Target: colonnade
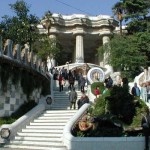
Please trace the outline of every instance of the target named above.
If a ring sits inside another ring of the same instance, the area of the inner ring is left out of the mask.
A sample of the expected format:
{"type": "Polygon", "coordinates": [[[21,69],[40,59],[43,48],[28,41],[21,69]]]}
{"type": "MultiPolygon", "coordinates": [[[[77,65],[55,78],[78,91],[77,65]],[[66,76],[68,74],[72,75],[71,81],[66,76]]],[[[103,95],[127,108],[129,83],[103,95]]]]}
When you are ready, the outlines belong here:
{"type": "MultiPolygon", "coordinates": [[[[74,63],[85,63],[84,58],[84,36],[86,35],[79,33],[81,34],[75,34],[75,39],[74,52],[73,57],[74,63]]],[[[106,45],[108,45],[104,48],[108,48],[108,51],[105,52],[103,56],[99,58],[99,64],[101,67],[105,67],[103,66],[107,65],[109,57],[109,53],[110,47],[109,43],[110,41],[110,35],[103,35],[105,36],[100,35],[102,36],[102,40],[103,46],[106,45]]],[[[54,39],[52,38],[57,38],[57,34],[54,34],[54,33],[50,35],[49,38],[54,39]]],[[[53,59],[51,59],[51,61],[53,65],[54,67],[55,65],[55,60],[53,59]]]]}

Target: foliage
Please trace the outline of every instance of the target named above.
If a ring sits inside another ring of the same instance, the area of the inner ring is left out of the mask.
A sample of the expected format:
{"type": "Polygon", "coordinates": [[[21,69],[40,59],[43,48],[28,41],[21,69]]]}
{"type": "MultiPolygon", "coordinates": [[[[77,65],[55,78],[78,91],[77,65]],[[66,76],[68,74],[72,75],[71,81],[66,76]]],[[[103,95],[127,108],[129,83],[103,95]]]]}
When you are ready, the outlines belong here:
{"type": "Polygon", "coordinates": [[[3,62],[0,66],[1,70],[0,68],[0,77],[2,85],[2,89],[3,91],[7,91],[7,85],[9,78],[10,78],[12,69],[11,66],[4,63],[3,62]]]}
{"type": "Polygon", "coordinates": [[[23,44],[29,42],[29,43],[31,47],[31,43],[33,43],[38,37],[39,33],[35,31],[37,31],[37,25],[39,22],[39,18],[31,14],[27,14],[29,13],[29,6],[22,0],[18,1],[17,0],[15,4],[10,4],[10,8],[15,12],[16,16],[10,17],[6,15],[1,18],[3,19],[0,24],[0,28],[1,28],[3,32],[2,33],[3,38],[8,39],[14,40],[13,41],[14,43],[23,44]]]}
{"type": "Polygon", "coordinates": [[[46,79],[42,81],[42,89],[41,94],[44,96],[48,95],[49,93],[50,95],[50,82],[46,79]]]}
{"type": "MultiPolygon", "coordinates": [[[[123,128],[117,127],[116,128],[109,126],[103,125],[100,123],[96,129],[97,130],[91,130],[87,132],[86,133],[79,130],[78,126],[75,127],[72,133],[76,136],[93,137],[100,137],[105,136],[109,137],[120,136],[138,136],[142,135],[142,130],[136,130],[135,131],[135,127],[140,129],[141,125],[141,121],[142,115],[146,113],[147,106],[139,97],[135,97],[130,94],[129,91],[129,87],[125,85],[123,87],[115,86],[107,90],[107,92],[103,94],[98,98],[97,98],[95,102],[88,110],[88,114],[93,117],[96,118],[101,118],[108,121],[113,123],[114,124],[118,124],[122,125],[123,128]]],[[[91,85],[91,87],[97,86],[93,83],[95,85],[91,85]]]]}
{"type": "Polygon", "coordinates": [[[40,41],[40,46],[39,44],[40,50],[39,49],[38,54],[45,62],[49,56],[50,60],[53,58],[56,59],[58,56],[60,52],[60,45],[57,39],[53,38],[53,39],[48,37],[46,34],[45,37],[44,35],[40,41]]]}
{"type": "Polygon", "coordinates": [[[149,61],[147,55],[147,54],[149,50],[149,41],[148,43],[149,37],[150,36],[145,36],[150,34],[148,34],[136,33],[136,34],[128,36],[115,35],[110,42],[111,49],[110,51],[106,49],[104,49],[105,47],[103,47],[99,48],[99,53],[100,53],[104,52],[109,54],[109,59],[107,60],[109,64],[111,64],[114,68],[115,71],[121,71],[122,74],[127,77],[132,79],[136,76],[142,71],[141,68],[145,68],[149,63],[149,61]],[[102,51],[100,50],[103,49],[105,50],[102,51]]]}
{"type": "Polygon", "coordinates": [[[126,87],[122,87],[114,86],[113,87],[110,92],[110,96],[106,97],[106,99],[108,102],[108,107],[109,113],[114,115],[121,119],[124,123],[130,124],[132,121],[133,117],[135,114],[134,97],[130,94],[129,93],[129,88],[125,86],[126,87]]]}
{"type": "Polygon", "coordinates": [[[31,95],[34,90],[34,89],[38,89],[42,88],[42,92],[41,94],[45,95],[50,93],[50,85],[49,80],[44,77],[41,76],[37,73],[31,72],[22,68],[17,67],[6,63],[1,63],[0,68],[0,77],[2,85],[2,87],[3,91],[7,91],[7,87],[9,78],[13,79],[12,80],[12,84],[14,85],[18,85],[18,82],[21,81],[21,86],[23,90],[23,91],[27,96],[28,99],[30,95],[31,95]]]}
{"type": "Polygon", "coordinates": [[[16,119],[17,118],[7,117],[1,117],[0,120],[0,125],[5,124],[9,124],[13,123],[16,119]]]}
{"type": "Polygon", "coordinates": [[[20,108],[15,111],[15,113],[14,111],[11,115],[12,118],[16,118],[16,119],[22,116],[29,111],[38,104],[34,102],[36,101],[32,100],[28,100],[28,102],[24,102],[24,104],[23,104],[19,107],[20,108]]]}
{"type": "Polygon", "coordinates": [[[20,118],[22,116],[29,111],[34,107],[37,105],[32,99],[32,101],[30,100],[27,102],[26,102],[19,107],[18,110],[17,110],[13,113],[12,114],[10,117],[1,117],[0,120],[0,125],[5,124],[10,124],[16,121],[16,119],[20,118]]]}
{"type": "Polygon", "coordinates": [[[104,90],[104,83],[102,82],[94,82],[91,86],[91,91],[94,95],[94,89],[95,91],[96,87],[100,87],[99,88],[101,94],[104,90]]]}
{"type": "Polygon", "coordinates": [[[35,81],[34,77],[30,74],[30,73],[23,70],[21,73],[22,74],[21,77],[21,84],[23,91],[27,96],[28,99],[29,97],[33,91],[35,87],[34,88],[35,83],[34,85],[35,81]]]}

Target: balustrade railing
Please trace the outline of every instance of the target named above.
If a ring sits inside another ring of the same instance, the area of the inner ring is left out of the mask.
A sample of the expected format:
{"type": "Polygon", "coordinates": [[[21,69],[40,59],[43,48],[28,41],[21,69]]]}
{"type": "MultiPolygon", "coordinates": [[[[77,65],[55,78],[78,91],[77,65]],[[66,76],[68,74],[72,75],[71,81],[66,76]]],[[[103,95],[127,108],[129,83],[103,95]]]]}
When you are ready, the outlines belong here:
{"type": "Polygon", "coordinates": [[[41,58],[40,58],[35,54],[31,51],[30,53],[29,48],[30,47],[26,44],[25,43],[24,48],[22,48],[23,46],[19,44],[17,44],[13,45],[13,41],[9,39],[6,40],[5,44],[3,44],[2,40],[2,36],[0,36],[0,55],[1,59],[3,56],[4,58],[13,60],[18,62],[19,63],[27,66],[30,67],[35,70],[42,74],[46,74],[47,72],[47,67],[45,63],[43,62],[42,62],[41,58]]]}

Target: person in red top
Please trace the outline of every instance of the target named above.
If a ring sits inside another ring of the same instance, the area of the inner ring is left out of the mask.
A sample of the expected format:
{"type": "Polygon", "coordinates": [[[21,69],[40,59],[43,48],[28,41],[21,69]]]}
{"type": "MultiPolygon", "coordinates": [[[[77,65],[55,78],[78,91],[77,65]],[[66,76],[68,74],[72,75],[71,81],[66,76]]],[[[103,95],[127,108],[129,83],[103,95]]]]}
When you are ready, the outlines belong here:
{"type": "Polygon", "coordinates": [[[96,98],[101,94],[98,86],[97,86],[95,90],[94,89],[94,94],[96,97],[96,98]]]}
{"type": "Polygon", "coordinates": [[[60,74],[58,79],[59,83],[59,90],[60,92],[63,91],[63,78],[61,74],[60,74]]]}

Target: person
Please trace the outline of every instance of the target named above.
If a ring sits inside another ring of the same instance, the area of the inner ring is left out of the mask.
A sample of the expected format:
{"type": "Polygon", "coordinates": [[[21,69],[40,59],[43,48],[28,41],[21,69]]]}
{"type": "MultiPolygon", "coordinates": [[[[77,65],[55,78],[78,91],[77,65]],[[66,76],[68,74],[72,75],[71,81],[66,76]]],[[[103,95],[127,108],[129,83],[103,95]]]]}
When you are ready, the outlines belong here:
{"type": "Polygon", "coordinates": [[[63,78],[61,74],[60,74],[58,79],[59,83],[59,90],[60,92],[63,91],[63,78]]]}
{"type": "Polygon", "coordinates": [[[131,94],[134,96],[138,96],[139,98],[140,94],[140,90],[139,87],[138,87],[136,82],[135,81],[134,85],[131,90],[131,94]]]}
{"type": "Polygon", "coordinates": [[[78,109],[80,109],[82,105],[86,104],[84,103],[89,103],[89,100],[88,95],[87,97],[84,91],[82,91],[82,95],[80,99],[79,99],[77,103],[78,107],[78,109]]]}
{"type": "Polygon", "coordinates": [[[69,79],[69,85],[68,89],[71,90],[74,88],[74,84],[75,80],[73,76],[74,75],[70,75],[68,81],[69,79]]]}
{"type": "Polygon", "coordinates": [[[147,102],[147,90],[146,83],[142,83],[141,86],[141,90],[140,95],[142,100],[143,98],[144,102],[147,102]]]}
{"type": "Polygon", "coordinates": [[[79,72],[77,76],[78,86],[78,90],[81,90],[81,84],[80,86],[81,80],[81,79],[83,76],[81,72],[79,72]]]}
{"type": "Polygon", "coordinates": [[[98,86],[97,85],[94,91],[94,95],[97,97],[95,98],[98,98],[100,94],[100,90],[98,86]]]}
{"type": "Polygon", "coordinates": [[[147,102],[149,102],[150,98],[150,82],[147,82],[147,102]]]}
{"type": "Polygon", "coordinates": [[[80,82],[81,93],[83,90],[84,92],[84,89],[86,81],[84,77],[82,75],[80,82]]]}
{"type": "Polygon", "coordinates": [[[106,78],[104,82],[105,82],[106,89],[107,88],[111,88],[113,85],[113,81],[111,77],[109,76],[110,77],[106,78]]]}
{"type": "Polygon", "coordinates": [[[70,108],[71,110],[73,105],[74,110],[75,108],[76,110],[76,105],[77,95],[77,91],[76,93],[75,88],[73,88],[71,92],[69,94],[70,108]]]}
{"type": "Polygon", "coordinates": [[[145,137],[145,149],[143,150],[149,150],[149,142],[150,128],[150,120],[149,109],[147,106],[146,111],[146,115],[143,115],[141,123],[141,125],[143,129],[143,133],[145,137]]]}

